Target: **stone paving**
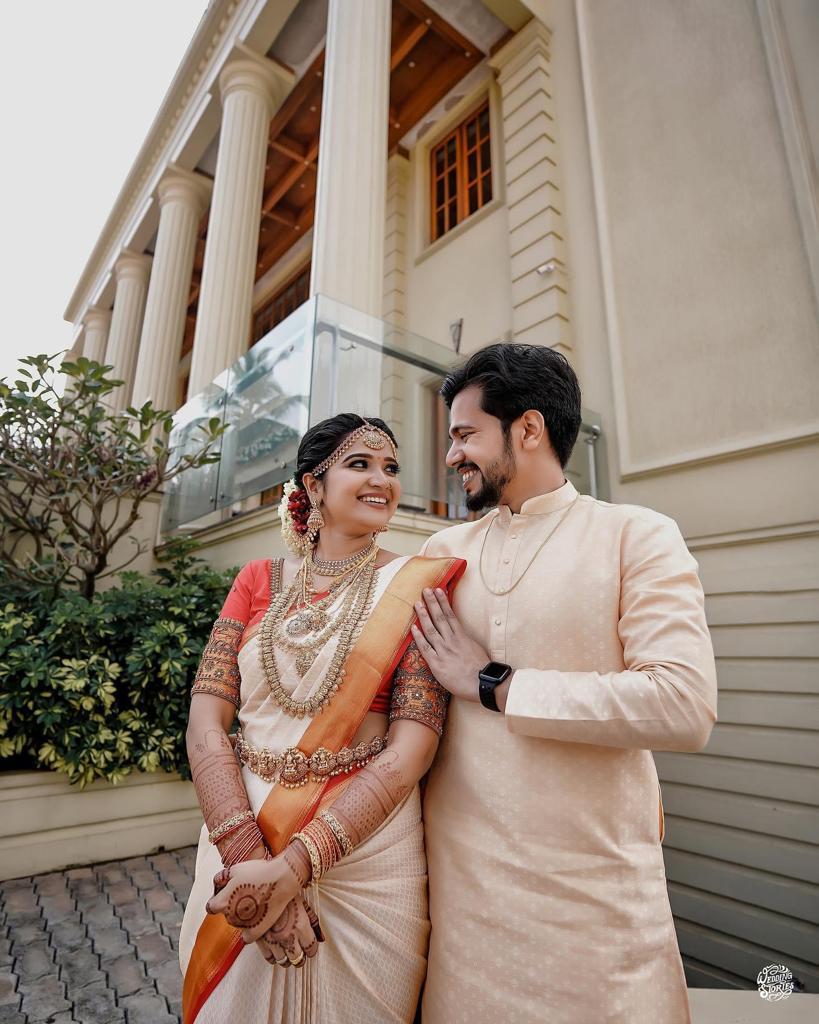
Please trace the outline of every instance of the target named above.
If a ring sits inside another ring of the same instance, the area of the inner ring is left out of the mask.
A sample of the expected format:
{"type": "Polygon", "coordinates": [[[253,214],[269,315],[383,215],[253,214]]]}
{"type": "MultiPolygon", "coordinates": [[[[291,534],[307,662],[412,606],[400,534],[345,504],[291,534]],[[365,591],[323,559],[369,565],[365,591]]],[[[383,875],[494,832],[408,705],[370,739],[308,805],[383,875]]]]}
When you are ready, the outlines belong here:
{"type": "Polygon", "coordinates": [[[192,884],[195,846],[180,850],[14,880],[0,883],[0,1024],[179,1024],[181,1012],[181,978],[177,951],[183,908],[192,884]]]}

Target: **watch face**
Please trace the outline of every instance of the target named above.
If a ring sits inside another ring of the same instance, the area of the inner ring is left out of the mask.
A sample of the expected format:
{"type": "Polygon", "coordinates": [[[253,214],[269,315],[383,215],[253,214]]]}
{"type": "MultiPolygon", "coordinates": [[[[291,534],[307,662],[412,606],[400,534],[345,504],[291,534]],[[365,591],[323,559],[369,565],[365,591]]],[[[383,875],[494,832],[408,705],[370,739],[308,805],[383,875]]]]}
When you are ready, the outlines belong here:
{"type": "Polygon", "coordinates": [[[508,674],[509,666],[503,663],[492,661],[481,670],[481,676],[488,677],[494,679],[499,679],[508,674]]]}

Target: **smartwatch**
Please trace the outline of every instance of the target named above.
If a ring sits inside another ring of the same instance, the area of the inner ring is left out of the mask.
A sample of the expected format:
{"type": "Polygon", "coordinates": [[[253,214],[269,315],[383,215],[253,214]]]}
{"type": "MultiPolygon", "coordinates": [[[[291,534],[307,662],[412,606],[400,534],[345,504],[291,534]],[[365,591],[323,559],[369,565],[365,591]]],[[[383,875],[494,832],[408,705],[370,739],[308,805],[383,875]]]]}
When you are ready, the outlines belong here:
{"type": "Polygon", "coordinates": [[[495,689],[508,678],[512,671],[511,666],[499,662],[491,661],[478,673],[479,683],[479,697],[483,707],[496,712],[500,712],[495,697],[495,689]]]}

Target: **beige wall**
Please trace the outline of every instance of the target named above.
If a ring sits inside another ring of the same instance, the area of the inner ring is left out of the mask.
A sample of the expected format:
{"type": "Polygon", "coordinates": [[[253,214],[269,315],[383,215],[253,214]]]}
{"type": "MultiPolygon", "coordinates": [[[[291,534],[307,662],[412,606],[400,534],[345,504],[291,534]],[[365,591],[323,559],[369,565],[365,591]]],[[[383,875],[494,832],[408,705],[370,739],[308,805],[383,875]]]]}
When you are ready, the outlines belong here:
{"type": "Polygon", "coordinates": [[[407,191],[407,251],[405,261],[406,325],[415,333],[449,347],[452,343],[449,328],[451,321],[464,318],[461,351],[466,353],[506,336],[512,325],[512,301],[508,241],[509,222],[505,203],[505,185],[502,162],[502,141],[494,129],[500,119],[500,95],[487,66],[484,82],[471,90],[426,132],[410,153],[410,179],[407,191]],[[429,155],[432,148],[488,95],[492,122],[493,200],[489,205],[439,240],[430,244],[429,209],[429,155]]]}
{"type": "Polygon", "coordinates": [[[613,499],[651,506],[677,518],[700,566],[719,669],[720,721],[702,755],[657,755],[668,819],[666,858],[671,899],[690,980],[698,985],[747,985],[767,962],[787,962],[812,990],[818,986],[808,923],[816,898],[819,695],[819,459],[819,338],[810,231],[812,146],[791,145],[796,125],[810,123],[801,89],[816,87],[816,71],[798,51],[817,28],[816,9],[797,2],[778,23],[782,8],[777,2],[636,0],[530,2],[552,30],[552,75],[564,184],[576,363],[588,405],[602,412],[608,438],[613,499]]]}

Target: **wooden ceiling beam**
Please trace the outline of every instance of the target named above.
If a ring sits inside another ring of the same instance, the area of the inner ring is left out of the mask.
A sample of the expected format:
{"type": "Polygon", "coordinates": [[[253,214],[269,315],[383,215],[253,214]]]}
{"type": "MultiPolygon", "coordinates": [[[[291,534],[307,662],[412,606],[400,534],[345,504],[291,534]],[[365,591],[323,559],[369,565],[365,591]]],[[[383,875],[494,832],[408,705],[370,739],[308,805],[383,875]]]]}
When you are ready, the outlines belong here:
{"type": "Polygon", "coordinates": [[[269,140],[269,147],[289,157],[294,160],[304,162],[307,150],[306,146],[288,137],[282,133],[277,138],[269,140]]]}
{"type": "Polygon", "coordinates": [[[314,204],[309,204],[299,215],[295,231],[292,233],[284,232],[262,252],[258,258],[256,272],[256,281],[264,274],[284,255],[294,242],[294,238],[302,235],[312,226],[314,219],[314,204]]]}
{"type": "Polygon", "coordinates": [[[288,205],[280,203],[274,208],[263,213],[263,217],[271,220],[290,228],[296,228],[298,220],[298,212],[292,207],[288,205]]]}
{"type": "Polygon", "coordinates": [[[422,0],[395,0],[407,10],[465,56],[473,57],[477,55],[482,58],[484,54],[469,40],[422,0]]]}
{"type": "Polygon", "coordinates": [[[425,22],[422,22],[410,27],[403,37],[398,40],[392,50],[390,64],[391,73],[411,52],[426,34],[429,30],[429,26],[425,22]]]}
{"type": "Polygon", "coordinates": [[[319,144],[317,138],[309,147],[302,162],[297,163],[276,182],[263,200],[262,209],[262,215],[268,214],[291,188],[292,188],[315,161],[318,154],[319,144]]]}
{"type": "Polygon", "coordinates": [[[441,64],[426,80],[421,88],[413,92],[396,113],[395,120],[391,119],[391,126],[398,124],[404,132],[408,130],[444,96],[470,69],[474,62],[454,55],[450,60],[441,64]]]}
{"type": "Polygon", "coordinates": [[[274,116],[270,124],[268,138],[272,141],[282,132],[290,120],[297,112],[309,94],[320,82],[322,75],[325,51],[323,49],[317,56],[274,116]]]}

